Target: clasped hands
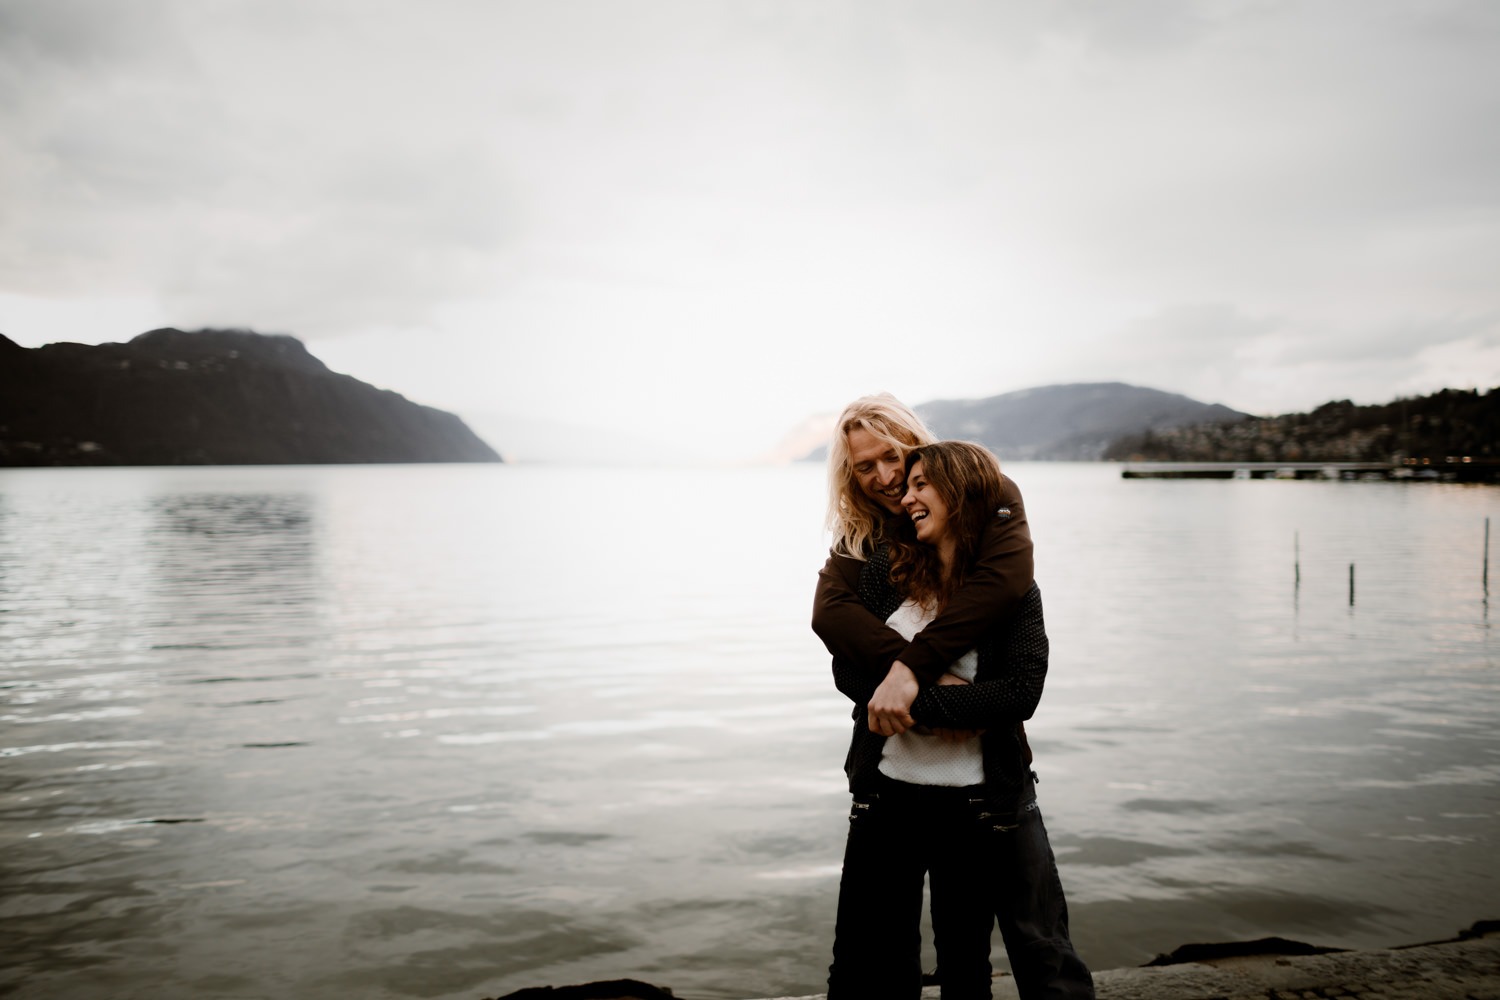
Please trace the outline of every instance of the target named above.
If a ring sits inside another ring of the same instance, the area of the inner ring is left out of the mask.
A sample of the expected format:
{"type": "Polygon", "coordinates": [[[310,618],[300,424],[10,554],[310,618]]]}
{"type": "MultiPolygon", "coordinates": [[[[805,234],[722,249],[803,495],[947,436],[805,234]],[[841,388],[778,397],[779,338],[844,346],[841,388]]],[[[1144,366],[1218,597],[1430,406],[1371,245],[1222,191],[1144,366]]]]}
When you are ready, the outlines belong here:
{"type": "MultiPolygon", "coordinates": [[[[935,728],[930,730],[917,725],[910,714],[910,708],[920,690],[919,682],[911,669],[898,660],[893,663],[885,678],[877,688],[868,705],[868,726],[871,731],[887,737],[913,730],[924,735],[936,735],[945,742],[956,743],[979,736],[983,730],[935,728]]],[[[944,673],[937,682],[940,686],[965,685],[970,682],[950,673],[944,673]]]]}

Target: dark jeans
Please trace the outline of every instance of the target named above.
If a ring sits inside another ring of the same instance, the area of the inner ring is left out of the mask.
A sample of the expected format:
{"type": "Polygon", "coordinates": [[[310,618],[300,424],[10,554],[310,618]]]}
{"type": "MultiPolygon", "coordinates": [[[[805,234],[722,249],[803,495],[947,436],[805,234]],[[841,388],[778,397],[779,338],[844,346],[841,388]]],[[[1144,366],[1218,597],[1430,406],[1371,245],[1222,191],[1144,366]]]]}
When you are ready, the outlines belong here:
{"type": "Polygon", "coordinates": [[[985,814],[979,790],[911,785],[886,779],[877,794],[855,795],[851,812],[829,980],[829,1000],[911,1000],[921,993],[920,924],[923,874],[930,876],[932,918],[942,997],[947,1000],[991,998],[990,934],[997,917],[1022,1000],[1091,1000],[1094,995],[1090,974],[1075,952],[1068,935],[1066,902],[1040,813],[1032,799],[1015,827],[997,823],[985,814]]]}

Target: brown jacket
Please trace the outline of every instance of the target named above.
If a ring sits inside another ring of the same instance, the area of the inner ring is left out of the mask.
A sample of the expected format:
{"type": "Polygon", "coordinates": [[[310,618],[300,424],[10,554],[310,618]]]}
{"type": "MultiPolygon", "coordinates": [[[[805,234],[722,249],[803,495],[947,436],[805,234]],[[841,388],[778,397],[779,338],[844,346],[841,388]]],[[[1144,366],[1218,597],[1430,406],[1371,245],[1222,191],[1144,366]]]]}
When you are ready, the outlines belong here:
{"type": "Polygon", "coordinates": [[[998,623],[1014,618],[1033,582],[1032,540],[1020,491],[1009,477],[1005,477],[1002,505],[982,536],[977,565],[939,616],[908,642],[865,605],[858,595],[859,576],[865,561],[831,553],[819,576],[812,614],[812,627],[833,656],[883,678],[897,659],[907,665],[923,684],[933,683],[998,623]]]}

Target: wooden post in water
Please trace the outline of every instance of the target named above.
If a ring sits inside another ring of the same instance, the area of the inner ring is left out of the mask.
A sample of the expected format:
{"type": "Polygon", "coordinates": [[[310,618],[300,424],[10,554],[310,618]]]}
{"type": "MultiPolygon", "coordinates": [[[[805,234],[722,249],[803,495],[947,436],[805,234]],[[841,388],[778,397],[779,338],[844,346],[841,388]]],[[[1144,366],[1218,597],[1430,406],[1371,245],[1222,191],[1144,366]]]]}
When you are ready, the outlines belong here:
{"type": "Polygon", "coordinates": [[[1355,602],[1355,563],[1349,564],[1349,604],[1352,608],[1355,602]]]}
{"type": "Polygon", "coordinates": [[[1294,588],[1300,588],[1300,532],[1294,532],[1294,588]]]}
{"type": "Polygon", "coordinates": [[[1488,590],[1488,563],[1490,532],[1490,518],[1485,517],[1485,525],[1482,582],[1484,591],[1487,596],[1488,590]]]}

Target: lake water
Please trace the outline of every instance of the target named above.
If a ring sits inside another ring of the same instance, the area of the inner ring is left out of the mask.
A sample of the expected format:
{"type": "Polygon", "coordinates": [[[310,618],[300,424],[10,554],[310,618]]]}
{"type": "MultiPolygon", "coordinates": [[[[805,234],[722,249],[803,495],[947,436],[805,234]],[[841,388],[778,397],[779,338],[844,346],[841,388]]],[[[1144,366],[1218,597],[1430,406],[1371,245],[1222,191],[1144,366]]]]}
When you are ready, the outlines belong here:
{"type": "MultiPolygon", "coordinates": [[[[631,976],[669,987],[684,998],[735,998],[820,992],[826,972],[847,804],[841,769],[850,723],[807,615],[824,549],[821,467],[711,471],[448,466],[3,471],[0,485],[0,993],[19,998],[482,997],[530,986],[631,976]]],[[[1281,935],[1333,946],[1377,946],[1446,937],[1477,919],[1500,917],[1500,670],[1482,573],[1485,518],[1500,515],[1496,488],[1434,484],[1255,481],[1123,481],[1113,465],[1017,464],[1009,469],[1027,495],[1054,654],[1046,692],[1030,731],[1080,952],[1095,969],[1139,963],[1185,942],[1281,935]]]]}

